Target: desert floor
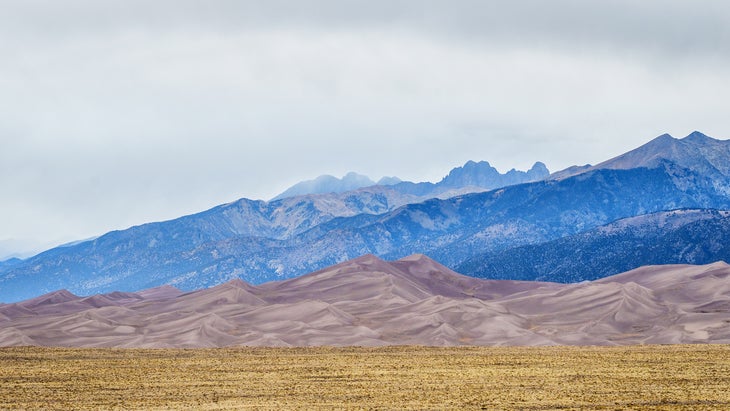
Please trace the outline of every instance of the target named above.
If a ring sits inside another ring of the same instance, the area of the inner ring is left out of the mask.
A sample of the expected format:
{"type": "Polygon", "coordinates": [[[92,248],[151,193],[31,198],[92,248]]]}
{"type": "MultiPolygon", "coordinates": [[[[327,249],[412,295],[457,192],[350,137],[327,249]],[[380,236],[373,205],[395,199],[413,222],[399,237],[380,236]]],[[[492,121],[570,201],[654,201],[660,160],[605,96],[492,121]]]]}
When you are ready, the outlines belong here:
{"type": "Polygon", "coordinates": [[[672,346],[508,348],[435,348],[413,347],[357,348],[300,348],[162,349],[156,350],[124,349],[0,348],[0,409],[276,409],[280,408],[454,409],[730,409],[730,345],[677,345],[672,346]]]}

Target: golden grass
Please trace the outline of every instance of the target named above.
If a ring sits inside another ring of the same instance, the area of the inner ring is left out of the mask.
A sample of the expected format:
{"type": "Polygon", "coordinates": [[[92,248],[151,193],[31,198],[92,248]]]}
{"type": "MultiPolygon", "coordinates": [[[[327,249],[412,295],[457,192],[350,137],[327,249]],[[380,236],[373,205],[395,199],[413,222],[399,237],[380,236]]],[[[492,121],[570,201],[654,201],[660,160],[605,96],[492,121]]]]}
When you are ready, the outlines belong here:
{"type": "Polygon", "coordinates": [[[730,409],[730,345],[683,345],[679,346],[505,348],[435,348],[413,347],[363,348],[305,348],[283,349],[257,348],[166,350],[118,349],[11,348],[0,349],[0,409],[310,409],[314,408],[413,409],[730,409]]]}

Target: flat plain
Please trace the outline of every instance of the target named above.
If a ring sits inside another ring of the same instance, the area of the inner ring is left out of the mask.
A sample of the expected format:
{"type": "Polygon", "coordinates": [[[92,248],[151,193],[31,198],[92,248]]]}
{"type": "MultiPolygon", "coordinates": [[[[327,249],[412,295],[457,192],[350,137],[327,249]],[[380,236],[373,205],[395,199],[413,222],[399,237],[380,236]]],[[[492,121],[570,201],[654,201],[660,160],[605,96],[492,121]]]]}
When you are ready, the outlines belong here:
{"type": "Polygon", "coordinates": [[[730,409],[730,345],[644,345],[616,347],[479,347],[442,348],[409,346],[366,348],[357,347],[178,349],[98,349],[18,347],[0,349],[0,409],[369,409],[730,409]]]}

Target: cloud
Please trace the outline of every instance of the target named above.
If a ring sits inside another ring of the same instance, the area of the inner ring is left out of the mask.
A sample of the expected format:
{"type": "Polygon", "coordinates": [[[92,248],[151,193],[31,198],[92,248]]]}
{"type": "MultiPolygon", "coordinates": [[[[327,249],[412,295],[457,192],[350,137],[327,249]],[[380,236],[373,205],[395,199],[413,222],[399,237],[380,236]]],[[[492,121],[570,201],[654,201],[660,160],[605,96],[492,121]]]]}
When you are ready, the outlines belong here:
{"type": "Polygon", "coordinates": [[[464,161],[486,159],[501,169],[526,168],[539,159],[555,170],[575,163],[596,162],[632,148],[665,131],[680,136],[698,128],[719,138],[730,137],[723,97],[729,94],[730,5],[723,1],[648,1],[644,2],[520,1],[251,1],[24,1],[4,1],[0,24],[0,189],[9,196],[0,209],[1,238],[81,238],[147,221],[175,217],[243,196],[269,198],[295,182],[325,173],[340,175],[352,170],[378,178],[383,175],[435,180],[464,161]]]}
{"type": "Polygon", "coordinates": [[[5,31],[55,37],[95,35],[118,31],[171,32],[215,32],[225,36],[236,32],[287,29],[311,29],[332,32],[367,30],[397,30],[455,39],[459,42],[468,41],[503,44],[555,45],[562,44],[570,48],[605,46],[621,49],[634,48],[684,54],[688,52],[719,54],[728,51],[730,5],[724,0],[701,0],[690,3],[682,0],[651,0],[639,2],[624,0],[597,3],[574,0],[518,0],[509,2],[482,0],[458,0],[447,2],[436,0],[396,0],[388,1],[308,0],[233,1],[159,0],[152,3],[138,0],[96,2],[92,0],[42,1],[5,1],[3,16],[0,21],[5,31]]]}

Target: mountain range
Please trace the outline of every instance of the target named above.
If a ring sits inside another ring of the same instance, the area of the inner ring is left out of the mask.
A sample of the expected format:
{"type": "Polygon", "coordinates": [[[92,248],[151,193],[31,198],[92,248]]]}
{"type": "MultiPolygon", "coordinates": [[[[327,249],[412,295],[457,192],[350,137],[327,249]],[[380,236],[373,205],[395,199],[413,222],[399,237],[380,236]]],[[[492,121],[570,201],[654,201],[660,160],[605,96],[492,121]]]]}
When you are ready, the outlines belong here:
{"type": "Polygon", "coordinates": [[[360,188],[376,186],[389,186],[394,190],[402,194],[415,196],[422,200],[439,197],[446,198],[459,194],[484,191],[511,185],[541,180],[549,176],[549,171],[544,163],[537,162],[527,171],[520,171],[512,169],[502,174],[495,168],[485,161],[476,162],[470,160],[463,166],[452,169],[449,174],[437,183],[424,182],[418,183],[403,181],[396,177],[383,177],[377,183],[366,176],[351,172],[339,179],[330,175],[322,175],[313,180],[303,181],[294,185],[275,197],[271,201],[292,197],[314,194],[339,193],[356,190],[360,188]]]}
{"type": "MultiPolygon", "coordinates": [[[[717,247],[717,230],[725,224],[723,210],[730,209],[730,141],[719,141],[696,132],[680,140],[665,134],[636,149],[595,166],[574,167],[548,176],[545,166],[538,162],[530,171],[500,174],[485,162],[470,162],[454,170],[439,183],[400,183],[389,186],[377,185],[343,193],[309,194],[269,202],[242,199],[198,214],[109,233],[92,240],[50,250],[28,259],[0,267],[0,301],[18,301],[61,288],[82,296],[115,291],[134,291],[168,284],[187,290],[213,286],[237,278],[255,284],[288,279],[370,253],[393,261],[415,253],[426,253],[452,269],[458,268],[465,275],[536,279],[562,282],[592,279],[638,267],[648,259],[622,244],[674,241],[661,250],[661,257],[650,262],[712,262],[726,258],[726,248],[717,247]],[[713,216],[685,224],[683,232],[678,225],[662,225],[662,213],[680,209],[695,210],[698,215],[713,216]],[[588,245],[581,255],[581,244],[589,244],[607,255],[615,256],[613,264],[571,264],[565,254],[581,256],[584,261],[592,258],[588,245]],[[643,221],[641,229],[616,231],[622,221],[643,221]],[[682,241],[696,248],[690,254],[675,247],[682,241]]],[[[659,257],[659,247],[645,252],[659,257]]]]}
{"type": "Polygon", "coordinates": [[[304,233],[335,219],[357,219],[363,216],[384,214],[399,207],[432,198],[433,193],[485,191],[485,184],[496,184],[505,179],[537,179],[548,175],[547,168],[539,162],[528,172],[511,171],[502,175],[486,162],[470,163],[452,172],[439,183],[400,183],[393,186],[376,185],[342,193],[311,194],[268,201],[242,199],[199,213],[164,222],[146,224],[125,230],[111,232],[91,240],[55,248],[23,261],[0,267],[0,301],[16,301],[59,288],[67,288],[82,295],[119,290],[132,291],[164,284],[173,284],[188,290],[214,285],[233,278],[242,278],[255,283],[302,274],[367,252],[352,251],[332,259],[325,249],[315,251],[320,254],[303,261],[304,245],[299,239],[304,233]],[[293,258],[301,258],[297,266],[288,266],[293,258]],[[299,251],[289,255],[288,250],[299,251]]]}
{"type": "Polygon", "coordinates": [[[574,167],[553,174],[550,178],[564,178],[598,169],[632,169],[641,167],[654,168],[659,166],[663,163],[670,162],[682,168],[691,170],[711,180],[718,190],[726,194],[730,194],[730,144],[727,140],[723,141],[711,138],[699,132],[695,131],[682,139],[676,139],[668,134],[664,134],[636,149],[601,163],[595,166],[574,167]]]}
{"type": "Polygon", "coordinates": [[[622,219],[573,235],[542,243],[517,247],[494,253],[479,254],[458,265],[457,270],[475,277],[495,279],[506,279],[544,281],[548,279],[565,283],[593,280],[617,274],[640,266],[666,264],[707,264],[719,261],[730,261],[730,211],[698,209],[682,209],[660,212],[622,219]]]}
{"type": "Polygon", "coordinates": [[[133,293],[116,292],[80,298],[64,289],[17,303],[0,305],[0,346],[37,345],[84,347],[216,347],[238,345],[267,346],[378,345],[598,345],[704,343],[730,343],[730,268],[727,264],[650,266],[592,282],[569,284],[476,279],[458,274],[422,255],[414,255],[390,263],[368,255],[297,278],[255,286],[237,279],[211,288],[185,293],[169,285],[133,293]]]}
{"type": "Polygon", "coordinates": [[[286,198],[311,194],[340,193],[376,185],[395,185],[402,181],[396,177],[384,177],[376,183],[368,177],[351,171],[340,179],[330,175],[322,175],[313,180],[299,182],[273,198],[271,201],[274,201],[286,198]]]}

